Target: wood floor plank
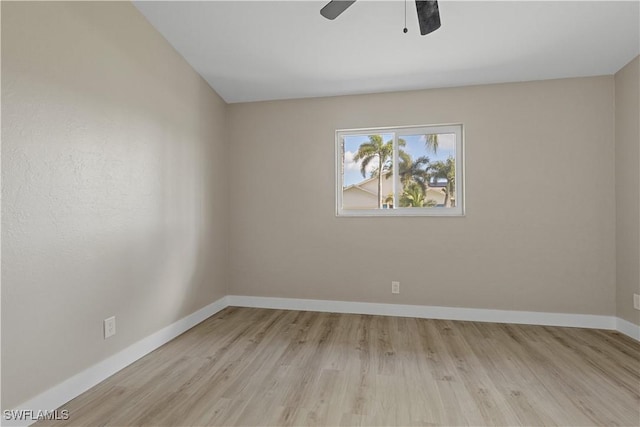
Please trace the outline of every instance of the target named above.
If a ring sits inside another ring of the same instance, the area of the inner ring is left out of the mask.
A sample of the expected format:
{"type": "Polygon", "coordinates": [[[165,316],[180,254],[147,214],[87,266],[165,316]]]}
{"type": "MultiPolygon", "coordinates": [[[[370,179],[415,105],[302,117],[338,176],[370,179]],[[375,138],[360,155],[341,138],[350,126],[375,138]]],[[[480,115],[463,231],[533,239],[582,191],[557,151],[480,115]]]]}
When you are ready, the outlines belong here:
{"type": "Polygon", "coordinates": [[[600,330],[323,313],[229,307],[59,408],[69,410],[69,420],[39,422],[35,425],[76,426],[331,426],[576,425],[609,425],[640,426],[640,343],[616,332],[600,330]]]}

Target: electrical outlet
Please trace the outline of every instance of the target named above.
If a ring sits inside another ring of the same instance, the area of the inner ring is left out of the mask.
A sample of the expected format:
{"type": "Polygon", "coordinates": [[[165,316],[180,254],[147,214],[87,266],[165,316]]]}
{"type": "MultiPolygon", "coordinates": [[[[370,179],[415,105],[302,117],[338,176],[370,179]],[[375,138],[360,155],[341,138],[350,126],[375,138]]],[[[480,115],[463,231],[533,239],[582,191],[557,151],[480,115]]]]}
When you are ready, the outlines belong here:
{"type": "Polygon", "coordinates": [[[400,292],[400,282],[396,281],[392,281],[392,283],[391,290],[393,294],[399,294],[400,292]]]}
{"type": "Polygon", "coordinates": [[[104,339],[106,339],[116,334],[116,322],[115,316],[110,317],[104,320],[104,339]]]}
{"type": "Polygon", "coordinates": [[[640,310],[640,294],[634,294],[634,307],[636,310],[640,310]]]}

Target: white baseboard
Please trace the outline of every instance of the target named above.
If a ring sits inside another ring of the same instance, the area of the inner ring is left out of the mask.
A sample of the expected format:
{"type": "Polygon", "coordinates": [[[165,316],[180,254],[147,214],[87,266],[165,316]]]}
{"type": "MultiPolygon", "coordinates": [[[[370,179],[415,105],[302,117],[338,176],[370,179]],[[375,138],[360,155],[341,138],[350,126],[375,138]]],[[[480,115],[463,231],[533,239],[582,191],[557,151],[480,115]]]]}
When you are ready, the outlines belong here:
{"type": "Polygon", "coordinates": [[[344,313],[423,318],[503,323],[574,327],[616,330],[616,318],[612,316],[519,311],[468,308],[371,303],[322,300],[260,297],[229,295],[227,302],[229,306],[254,307],[278,309],[344,313]]]}
{"type": "MultiPolygon", "coordinates": [[[[129,365],[228,306],[226,297],[224,297],[181,319],[100,362],[90,367],[18,406],[14,411],[28,410],[54,410],[129,365]]],[[[35,422],[31,420],[19,421],[7,420],[2,413],[1,426],[27,426],[35,422]]]]}
{"type": "MultiPolygon", "coordinates": [[[[616,330],[640,342],[640,327],[628,321],[612,316],[483,309],[356,302],[228,295],[147,337],[116,354],[77,374],[15,408],[16,411],[45,409],[52,410],[59,407],[122,369],[228,306],[343,313],[455,320],[571,327],[616,330]]],[[[32,420],[20,422],[1,419],[1,425],[6,426],[24,426],[32,424],[32,420]]]]}
{"type": "Polygon", "coordinates": [[[616,330],[623,334],[624,334],[640,342],[640,326],[634,324],[630,322],[620,318],[616,318],[616,330]]]}

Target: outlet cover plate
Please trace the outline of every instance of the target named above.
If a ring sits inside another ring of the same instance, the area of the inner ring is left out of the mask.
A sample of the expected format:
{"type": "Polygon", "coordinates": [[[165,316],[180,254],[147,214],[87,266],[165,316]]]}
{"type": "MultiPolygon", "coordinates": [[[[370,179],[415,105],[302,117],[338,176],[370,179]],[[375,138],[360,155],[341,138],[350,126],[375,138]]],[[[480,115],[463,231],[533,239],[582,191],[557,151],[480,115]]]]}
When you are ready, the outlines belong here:
{"type": "Polygon", "coordinates": [[[400,292],[399,285],[400,287],[400,282],[396,281],[392,281],[392,293],[395,294],[399,294],[400,292]]]}
{"type": "Polygon", "coordinates": [[[104,338],[106,339],[116,334],[116,322],[115,315],[104,320],[104,338]]]}

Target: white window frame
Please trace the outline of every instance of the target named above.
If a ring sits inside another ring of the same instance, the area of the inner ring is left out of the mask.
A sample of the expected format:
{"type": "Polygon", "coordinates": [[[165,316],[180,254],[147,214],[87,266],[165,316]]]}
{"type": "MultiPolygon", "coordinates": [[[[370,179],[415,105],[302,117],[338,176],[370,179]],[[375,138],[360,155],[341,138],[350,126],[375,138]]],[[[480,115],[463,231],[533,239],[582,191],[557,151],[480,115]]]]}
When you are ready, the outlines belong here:
{"type": "Polygon", "coordinates": [[[429,125],[407,126],[381,127],[354,129],[340,129],[335,131],[336,163],[336,216],[341,217],[399,217],[413,216],[460,217],[465,215],[464,172],[464,128],[462,124],[443,124],[441,125],[429,125]],[[456,135],[456,155],[455,194],[456,206],[451,208],[398,208],[396,184],[399,180],[398,173],[398,138],[405,135],[428,134],[441,134],[443,133],[452,133],[456,135]],[[394,209],[343,209],[343,156],[342,137],[352,135],[370,135],[383,133],[393,133],[394,152],[393,157],[393,166],[394,209]]]}

